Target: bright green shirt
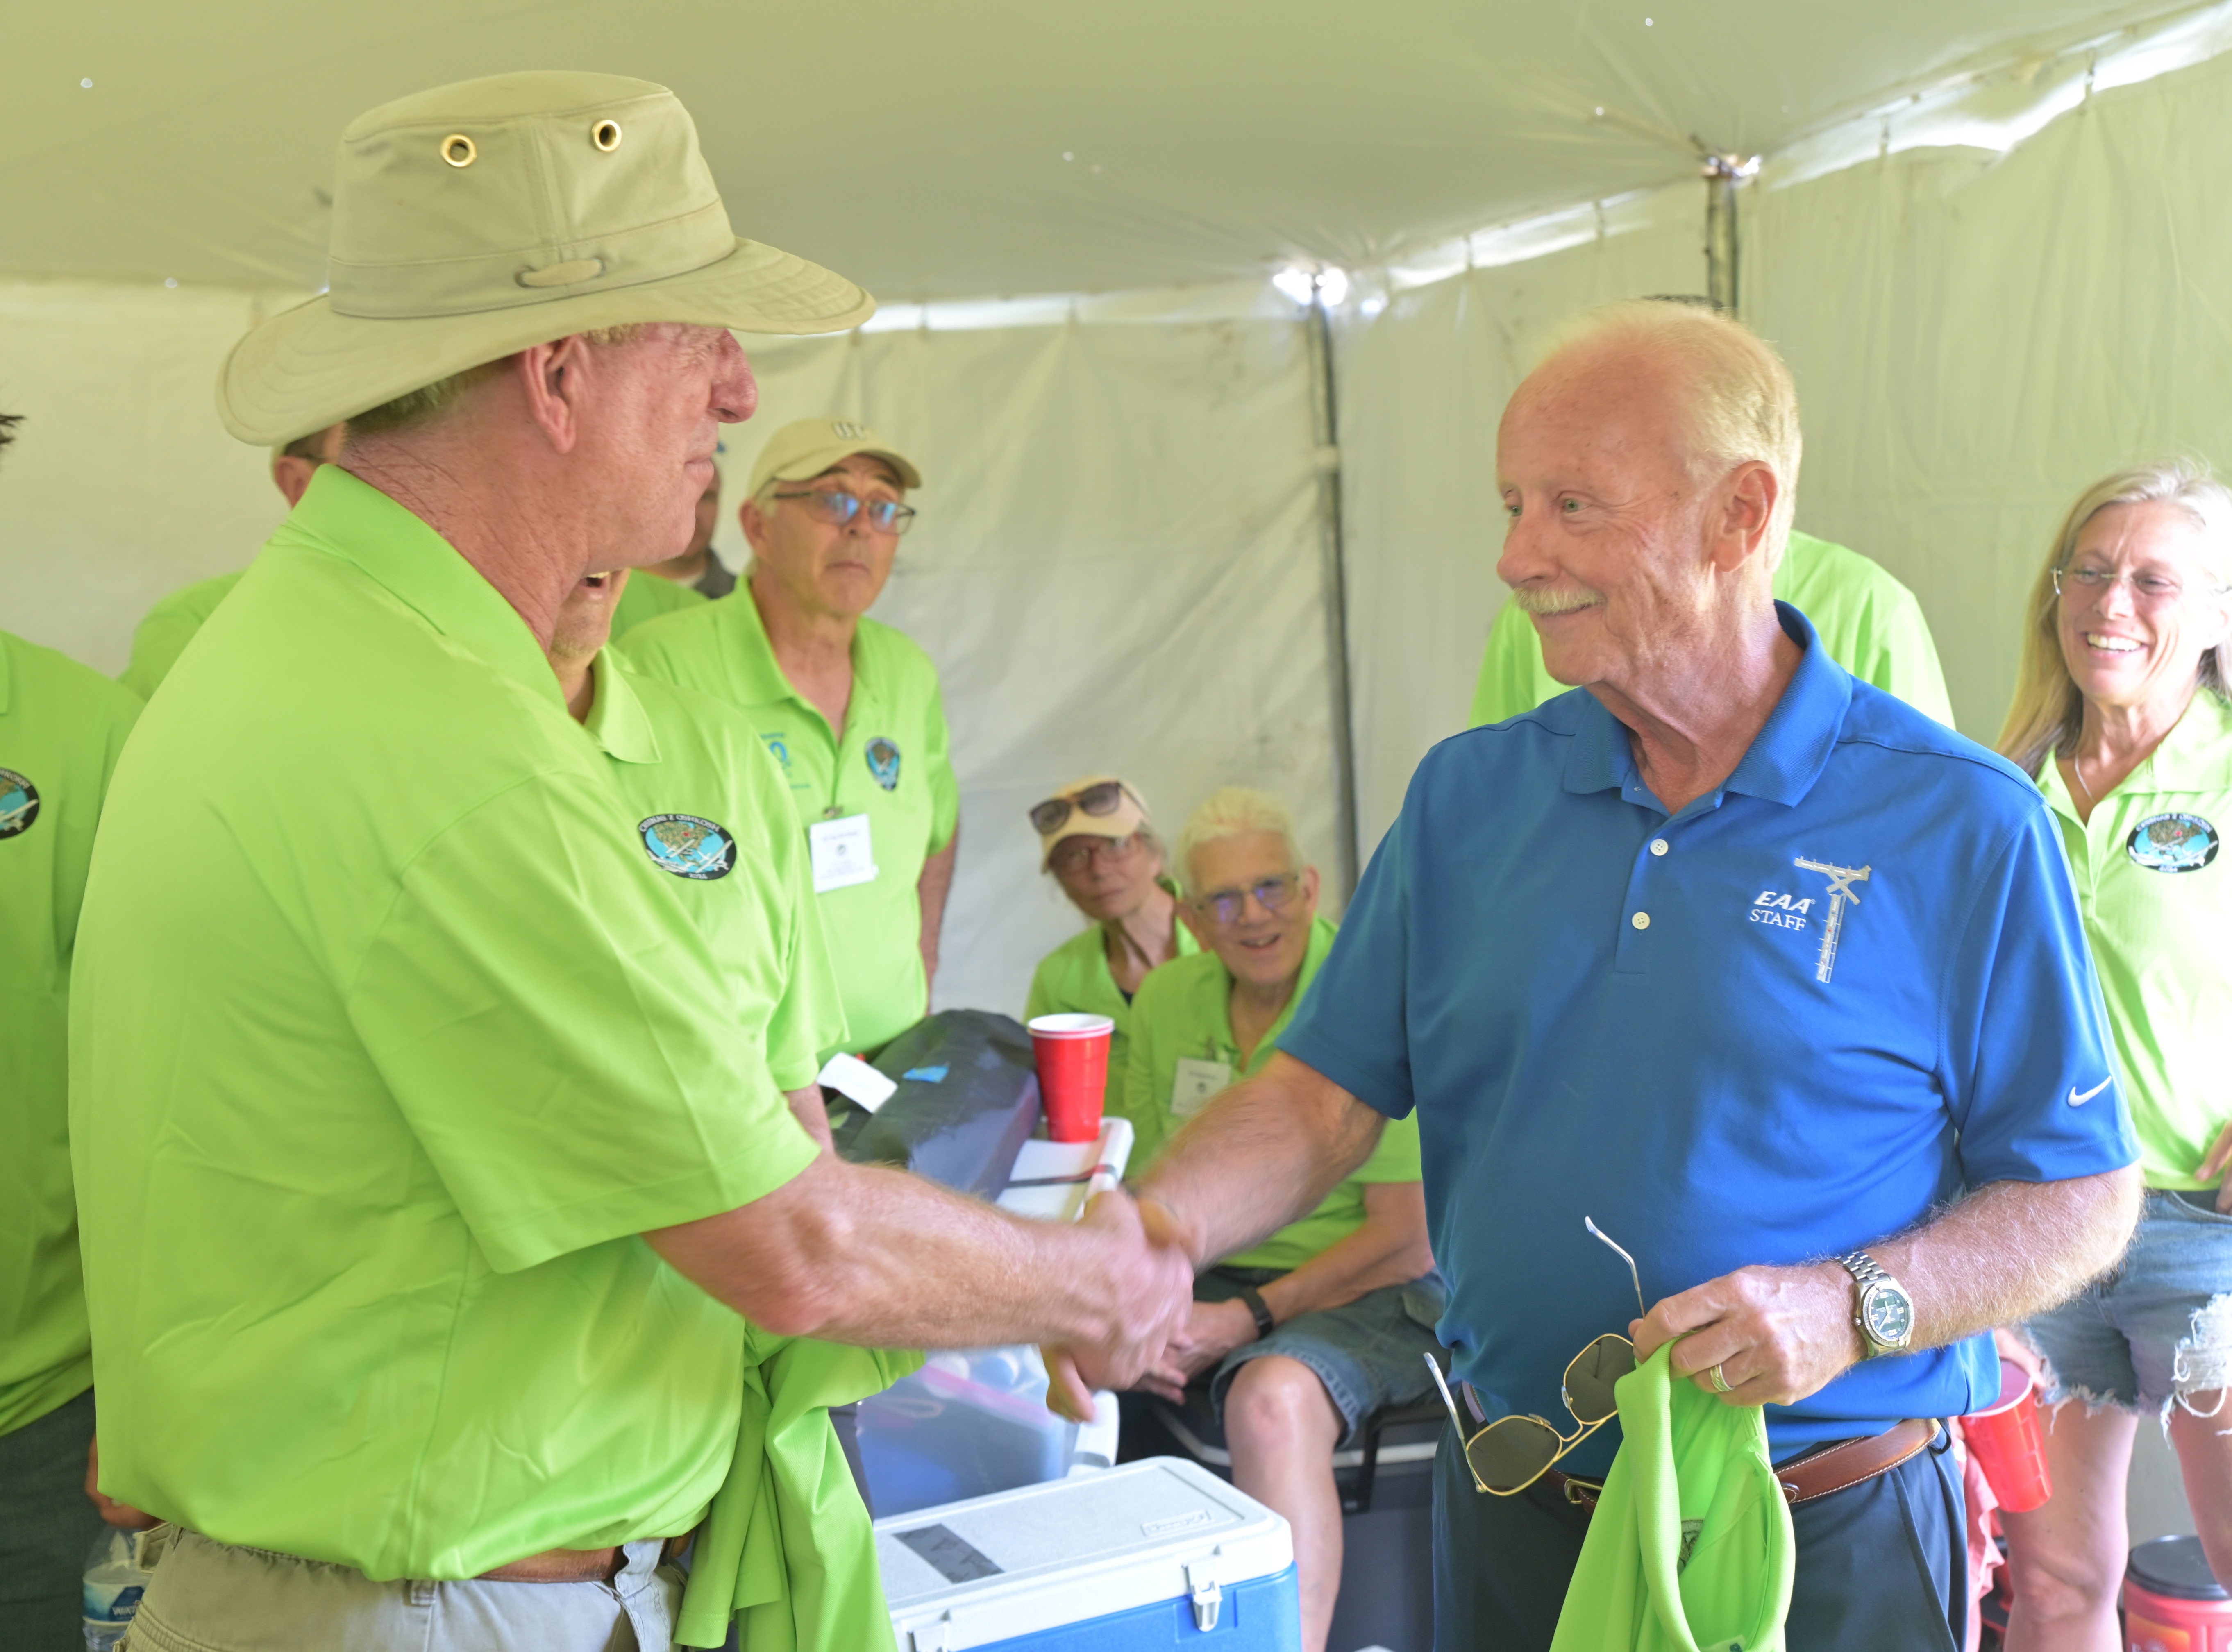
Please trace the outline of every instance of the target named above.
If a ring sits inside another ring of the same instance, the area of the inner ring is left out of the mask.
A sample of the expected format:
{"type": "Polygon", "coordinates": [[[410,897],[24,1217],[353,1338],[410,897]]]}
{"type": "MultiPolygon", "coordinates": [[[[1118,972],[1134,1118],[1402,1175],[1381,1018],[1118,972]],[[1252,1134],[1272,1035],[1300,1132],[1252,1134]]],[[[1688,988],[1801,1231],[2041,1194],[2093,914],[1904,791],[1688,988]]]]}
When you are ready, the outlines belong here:
{"type": "Polygon", "coordinates": [[[642,567],[632,571],[614,610],[609,638],[615,644],[637,626],[669,613],[705,606],[707,599],[703,593],[652,573],[642,567]]]}
{"type": "MultiPolygon", "coordinates": [[[[1873,560],[1844,547],[1793,530],[1773,581],[1773,595],[1803,612],[1832,658],[1859,678],[1896,696],[1950,728],[1954,721],[1944,679],[1925,618],[1913,593],[1873,560]]],[[[1509,600],[1496,614],[1482,664],[1470,716],[1473,727],[1505,721],[1569,690],[1547,673],[1539,636],[1527,614],[1509,600]]]]}
{"type": "Polygon", "coordinates": [[[156,601],[134,632],[129,664],[117,679],[143,700],[150,697],[204,623],[243,576],[237,572],[212,577],[183,587],[156,601]]]}
{"type": "MultiPolygon", "coordinates": [[[[1047,1014],[1070,1013],[1106,1015],[1114,1022],[1108,1054],[1108,1090],[1111,1099],[1120,1094],[1126,1070],[1132,1003],[1118,987],[1107,959],[1106,927],[1097,923],[1046,955],[1035,971],[1024,1011],[1026,1020],[1047,1014]]],[[[1186,923],[1174,919],[1175,960],[1199,953],[1199,943],[1186,923]]],[[[1175,897],[1179,893],[1174,881],[1165,878],[1162,885],[1175,897]]]]}
{"type": "Polygon", "coordinates": [[[846,1029],[801,840],[790,829],[786,787],[749,724],[735,711],[706,696],[631,671],[609,648],[593,662],[594,691],[586,727],[612,762],[610,774],[631,813],[641,820],[673,813],[716,822],[733,845],[734,869],[722,878],[680,879],[676,892],[689,907],[736,995],[730,1033],[762,1050],[775,1082],[787,1092],[813,1083],[821,1068],[820,1051],[841,1045],[846,1029]]]}
{"type": "MultiPolygon", "coordinates": [[[[1131,1173],[1136,1176],[1150,1166],[1180,1124],[1228,1085],[1263,1071],[1333,943],[1338,926],[1322,916],[1314,919],[1298,981],[1288,1004],[1243,1067],[1228,1012],[1233,978],[1213,951],[1203,950],[1158,967],[1145,978],[1132,1007],[1131,1044],[1121,1106],[1111,1108],[1131,1120],[1136,1132],[1131,1173]]],[[[1420,1181],[1423,1176],[1416,1114],[1387,1124],[1372,1156],[1346,1180],[1336,1186],[1314,1210],[1249,1250],[1219,1260],[1232,1266],[1292,1270],[1361,1227],[1365,1218],[1365,1189],[1368,1184],[1420,1181]]]]}
{"type": "Polygon", "coordinates": [[[2232,857],[2221,852],[2221,835],[2232,828],[2232,709],[2203,689],[2155,751],[2094,807],[2089,822],[2080,823],[2056,762],[2046,761],[2038,781],[2061,829],[2096,969],[2116,1037],[2125,1090],[2147,1185],[2157,1189],[2195,1189],[2206,1185],[2193,1174],[2232,1115],[2232,974],[2223,961],[2226,937],[2232,935],[2232,857]]]}
{"type": "Polygon", "coordinates": [[[853,646],[853,686],[841,739],[821,711],[788,683],[775,659],[748,584],[730,596],[645,625],[627,638],[624,652],[646,674],[701,690],[743,711],[782,768],[802,834],[825,824],[866,817],[875,875],[870,881],[821,890],[820,904],[850,1033],[846,1050],[876,1051],[922,1018],[927,1008],[927,982],[920,952],[919,880],[925,861],[951,841],[957,826],[958,797],[936,671],[925,652],[897,630],[862,619],[853,646]]]}
{"type": "Polygon", "coordinates": [[[62,655],[0,631],[0,1435],[28,1424],[82,1392],[93,1381],[68,1137],[68,1021],[71,968],[89,858],[109,778],[140,707],[137,698],[104,677],[62,655]]]}
{"type": "Polygon", "coordinates": [[[662,836],[619,795],[607,756],[568,716],[537,642],[507,601],[425,522],[339,468],[328,465],[165,684],[118,765],[88,884],[73,992],[71,1131],[109,1494],[218,1539],[360,1567],[375,1578],[466,1577],[552,1546],[593,1547],[689,1529],[730,1473],[746,1373],[742,1322],[658,1258],[639,1234],[738,1208],[788,1182],[815,1156],[758,1047],[734,1033],[737,991],[698,920],[694,884],[760,874],[681,810],[662,836]]]}

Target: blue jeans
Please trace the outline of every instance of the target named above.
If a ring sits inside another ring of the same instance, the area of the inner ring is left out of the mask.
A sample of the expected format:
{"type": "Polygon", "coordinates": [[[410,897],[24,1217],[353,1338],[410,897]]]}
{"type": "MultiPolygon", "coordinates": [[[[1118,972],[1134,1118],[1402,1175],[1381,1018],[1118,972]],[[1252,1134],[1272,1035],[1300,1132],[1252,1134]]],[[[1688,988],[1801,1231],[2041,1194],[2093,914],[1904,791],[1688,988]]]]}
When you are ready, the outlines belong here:
{"type": "Polygon", "coordinates": [[[2063,1305],[2024,1323],[2023,1333],[2048,1362],[2045,1404],[2077,1397],[2093,1409],[2106,1405],[2166,1416],[2171,1403],[2232,1384],[2232,1216],[2216,1212],[2214,1189],[2191,1194],[2150,1189],[2134,1242],[2112,1275],[2063,1305]]]}

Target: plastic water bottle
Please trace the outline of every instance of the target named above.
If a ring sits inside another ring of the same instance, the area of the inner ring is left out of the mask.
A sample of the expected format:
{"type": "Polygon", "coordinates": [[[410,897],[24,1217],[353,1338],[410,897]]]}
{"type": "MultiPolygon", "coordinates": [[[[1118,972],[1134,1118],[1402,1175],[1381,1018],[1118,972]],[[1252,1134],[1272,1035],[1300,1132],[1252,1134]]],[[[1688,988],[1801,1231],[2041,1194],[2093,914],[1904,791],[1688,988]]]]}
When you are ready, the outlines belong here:
{"type": "Polygon", "coordinates": [[[130,1620],[137,1610],[151,1574],[140,1565],[140,1532],[107,1527],[95,1540],[88,1557],[82,1584],[82,1626],[88,1652],[105,1652],[120,1643],[130,1620]]]}

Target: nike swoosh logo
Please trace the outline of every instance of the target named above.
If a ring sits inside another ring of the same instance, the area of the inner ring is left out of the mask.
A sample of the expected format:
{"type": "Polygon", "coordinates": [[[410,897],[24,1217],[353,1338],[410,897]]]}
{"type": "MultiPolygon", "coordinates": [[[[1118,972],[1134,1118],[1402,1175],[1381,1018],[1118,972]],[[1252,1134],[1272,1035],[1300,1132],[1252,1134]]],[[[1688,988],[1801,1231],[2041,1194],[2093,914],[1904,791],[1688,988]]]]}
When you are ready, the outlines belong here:
{"type": "Polygon", "coordinates": [[[2080,1106],[2101,1093],[2112,1081],[2112,1078],[2104,1079],[2099,1084],[2080,1094],[2073,1085],[2067,1095],[2068,1104],[2073,1106],[2080,1106]]]}

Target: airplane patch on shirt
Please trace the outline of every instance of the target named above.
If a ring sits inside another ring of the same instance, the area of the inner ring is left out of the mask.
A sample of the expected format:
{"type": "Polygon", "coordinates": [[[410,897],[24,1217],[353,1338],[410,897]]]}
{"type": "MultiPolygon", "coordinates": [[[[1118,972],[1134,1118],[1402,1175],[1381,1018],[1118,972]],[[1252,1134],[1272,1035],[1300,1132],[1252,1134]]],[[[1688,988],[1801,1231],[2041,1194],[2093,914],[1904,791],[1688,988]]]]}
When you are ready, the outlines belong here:
{"type": "Polygon", "coordinates": [[[708,881],[725,877],[734,867],[736,857],[735,842],[725,828],[709,820],[688,814],[669,813],[646,818],[638,826],[647,853],[655,865],[678,877],[696,881],[708,881]]]}
{"type": "Polygon", "coordinates": [[[2135,864],[2158,873],[2177,874],[2201,870],[2212,863],[2220,847],[2220,836],[2211,823],[2203,817],[2185,813],[2172,812],[2154,815],[2136,825],[2126,841],[2126,852],[2135,864]]]}
{"type": "Polygon", "coordinates": [[[887,792],[893,791],[899,782],[901,758],[899,748],[887,736],[875,736],[866,743],[865,756],[873,775],[881,787],[887,792]]]}
{"type": "Polygon", "coordinates": [[[0,839],[10,839],[28,830],[38,816],[41,805],[40,793],[27,777],[14,770],[0,767],[0,839]]]}

